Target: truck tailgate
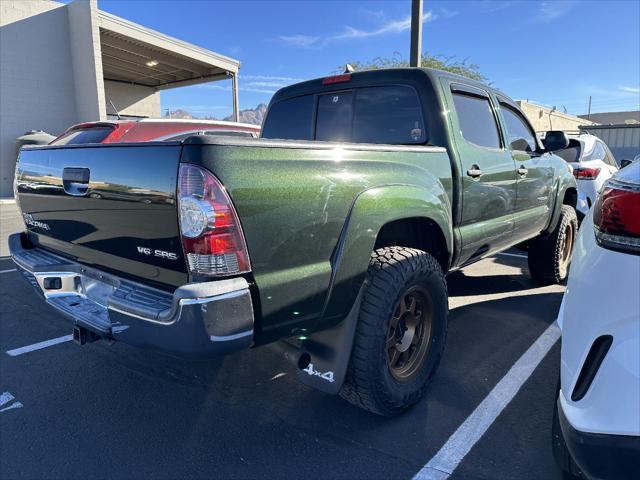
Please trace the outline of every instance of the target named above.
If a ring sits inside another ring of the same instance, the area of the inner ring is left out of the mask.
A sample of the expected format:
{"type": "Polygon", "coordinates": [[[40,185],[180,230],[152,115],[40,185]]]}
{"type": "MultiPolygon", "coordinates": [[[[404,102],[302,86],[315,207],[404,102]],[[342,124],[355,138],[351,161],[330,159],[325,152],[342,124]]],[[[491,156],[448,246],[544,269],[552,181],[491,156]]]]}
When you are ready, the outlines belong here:
{"type": "Polygon", "coordinates": [[[144,280],[161,288],[170,289],[187,282],[186,266],[181,245],[176,199],[177,176],[182,146],[174,143],[129,144],[33,148],[22,150],[16,169],[16,195],[32,243],[71,258],[79,262],[131,278],[144,280]]]}

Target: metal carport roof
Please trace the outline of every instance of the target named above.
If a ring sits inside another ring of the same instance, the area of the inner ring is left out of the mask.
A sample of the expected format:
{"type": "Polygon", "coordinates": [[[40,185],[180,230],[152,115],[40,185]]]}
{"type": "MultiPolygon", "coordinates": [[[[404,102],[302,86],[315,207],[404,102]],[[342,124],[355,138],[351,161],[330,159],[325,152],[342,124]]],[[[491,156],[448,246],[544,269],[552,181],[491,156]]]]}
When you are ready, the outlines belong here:
{"type": "Polygon", "coordinates": [[[103,75],[104,79],[164,89],[209,82],[218,80],[231,79],[235,114],[237,110],[238,101],[237,90],[237,76],[240,65],[239,61],[196,46],[142,26],[105,12],[98,11],[98,21],[103,75]]]}

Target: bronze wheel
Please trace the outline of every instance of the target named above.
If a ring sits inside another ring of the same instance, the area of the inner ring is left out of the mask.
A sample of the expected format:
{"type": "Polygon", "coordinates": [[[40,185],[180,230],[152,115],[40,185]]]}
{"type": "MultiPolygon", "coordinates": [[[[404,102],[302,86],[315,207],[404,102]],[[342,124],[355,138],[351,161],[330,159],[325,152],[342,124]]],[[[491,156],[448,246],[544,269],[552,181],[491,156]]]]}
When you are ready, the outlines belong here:
{"type": "Polygon", "coordinates": [[[433,310],[430,294],[423,287],[413,286],[403,293],[395,310],[394,314],[389,323],[389,328],[387,334],[387,358],[390,371],[393,377],[400,382],[411,381],[421,369],[428,352],[431,338],[433,310]]]}
{"type": "Polygon", "coordinates": [[[565,227],[565,231],[563,237],[563,243],[561,251],[561,255],[559,264],[560,274],[562,277],[566,277],[568,268],[572,257],[573,245],[575,233],[574,235],[573,223],[568,222],[565,227]]]}
{"type": "Polygon", "coordinates": [[[448,307],[447,287],[442,269],[437,260],[427,252],[407,247],[392,246],[375,250],[372,254],[363,291],[350,360],[340,394],[346,400],[373,413],[389,416],[398,414],[417,402],[424,394],[442,357],[446,339],[448,307]]]}

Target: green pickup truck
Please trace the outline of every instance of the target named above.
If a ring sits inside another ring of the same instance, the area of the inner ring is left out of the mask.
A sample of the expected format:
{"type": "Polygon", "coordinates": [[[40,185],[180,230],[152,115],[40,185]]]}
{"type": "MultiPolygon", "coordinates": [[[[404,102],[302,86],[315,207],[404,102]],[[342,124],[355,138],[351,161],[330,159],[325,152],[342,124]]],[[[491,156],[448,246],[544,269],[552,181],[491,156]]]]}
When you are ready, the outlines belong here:
{"type": "Polygon", "coordinates": [[[74,339],[81,344],[103,338],[154,348],[175,355],[198,357],[214,356],[274,342],[297,368],[300,381],[326,392],[337,393],[356,405],[382,415],[395,415],[419,400],[438,366],[445,344],[448,309],[446,273],[516,245],[528,253],[531,276],[543,284],[566,279],[576,227],[576,182],[565,161],[552,153],[569,145],[563,132],[547,132],[544,147],[517,105],[503,94],[483,84],[445,72],[426,69],[394,69],[338,75],[304,82],[279,90],[270,103],[260,139],[195,136],[176,141],[129,144],[73,144],[23,149],[16,169],[15,193],[28,230],[9,238],[11,254],[19,270],[45,300],[73,324],[74,339]]]}

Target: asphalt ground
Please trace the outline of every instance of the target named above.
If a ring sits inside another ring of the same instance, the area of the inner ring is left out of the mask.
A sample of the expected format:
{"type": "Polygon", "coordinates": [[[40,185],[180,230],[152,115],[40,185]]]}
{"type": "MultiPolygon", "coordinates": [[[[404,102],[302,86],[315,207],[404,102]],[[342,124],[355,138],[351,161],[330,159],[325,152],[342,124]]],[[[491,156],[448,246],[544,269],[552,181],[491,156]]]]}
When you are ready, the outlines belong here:
{"type": "MultiPolygon", "coordinates": [[[[485,414],[484,403],[500,396],[494,392],[511,374],[510,368],[527,352],[536,352],[538,339],[556,319],[564,287],[537,287],[528,276],[525,259],[517,250],[480,262],[448,276],[451,309],[446,352],[425,399],[399,418],[382,418],[360,410],[336,397],[300,385],[293,369],[274,348],[264,347],[228,356],[221,362],[188,362],[116,343],[97,342],[80,347],[68,341],[12,357],[5,352],[71,334],[71,326],[35,296],[30,287],[15,271],[0,273],[0,477],[9,479],[142,478],[314,478],[383,479],[443,478],[437,470],[424,469],[453,438],[461,439],[464,452],[452,469],[451,479],[561,479],[551,454],[551,426],[558,375],[559,343],[539,354],[541,361],[510,401],[475,435],[465,436],[461,426],[485,414]]],[[[10,259],[1,257],[0,271],[13,269],[10,259]]]]}

